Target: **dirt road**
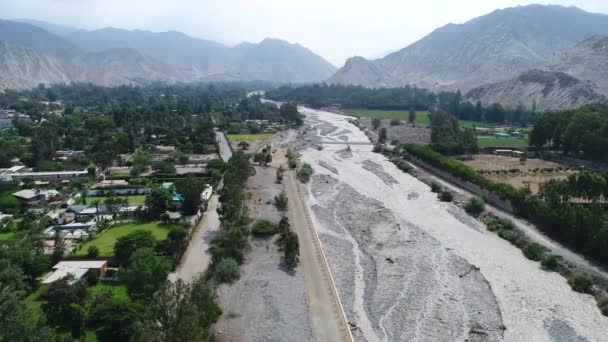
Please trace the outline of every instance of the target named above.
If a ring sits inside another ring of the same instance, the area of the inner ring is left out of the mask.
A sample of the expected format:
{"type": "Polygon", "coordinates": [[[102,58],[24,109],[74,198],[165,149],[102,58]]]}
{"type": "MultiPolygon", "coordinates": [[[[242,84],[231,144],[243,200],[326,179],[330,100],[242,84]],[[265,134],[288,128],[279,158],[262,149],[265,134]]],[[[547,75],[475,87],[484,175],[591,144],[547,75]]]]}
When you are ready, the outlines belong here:
{"type": "Polygon", "coordinates": [[[220,226],[219,216],[216,210],[219,198],[217,194],[211,197],[208,205],[208,209],[198,226],[194,236],[193,236],[187,249],[183,256],[180,264],[174,273],[170,274],[169,279],[173,281],[180,279],[189,282],[193,280],[206,271],[211,261],[211,256],[208,252],[213,235],[219,230],[220,226]]]}
{"type": "Polygon", "coordinates": [[[215,131],[215,136],[218,143],[219,150],[219,154],[222,160],[226,162],[230,159],[232,155],[232,151],[230,147],[229,143],[224,133],[220,131],[215,131]]]}
{"type": "Polygon", "coordinates": [[[297,271],[303,273],[306,291],[309,299],[316,338],[319,341],[353,341],[332,279],[316,233],[312,219],[306,203],[303,197],[299,192],[295,177],[292,171],[286,171],[284,179],[286,190],[289,200],[289,217],[292,227],[299,237],[300,245],[300,264],[297,271]]]}

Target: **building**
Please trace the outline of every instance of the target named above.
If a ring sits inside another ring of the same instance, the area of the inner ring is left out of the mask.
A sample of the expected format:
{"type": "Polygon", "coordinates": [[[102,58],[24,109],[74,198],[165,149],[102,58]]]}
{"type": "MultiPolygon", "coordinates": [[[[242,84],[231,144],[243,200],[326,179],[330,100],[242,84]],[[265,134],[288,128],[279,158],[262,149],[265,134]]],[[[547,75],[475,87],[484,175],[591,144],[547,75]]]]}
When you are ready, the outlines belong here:
{"type": "Polygon", "coordinates": [[[102,276],[107,270],[107,261],[103,260],[94,260],[92,261],[62,261],[52,267],[53,271],[42,279],[42,284],[49,284],[51,283],[69,276],[73,277],[73,283],[83,278],[88,272],[95,272],[98,276],[102,276]]]}
{"type": "Polygon", "coordinates": [[[202,192],[201,197],[201,198],[205,203],[209,201],[211,197],[213,192],[213,188],[211,185],[207,185],[204,191],[202,192]]]}
{"type": "Polygon", "coordinates": [[[28,204],[32,204],[38,202],[42,203],[46,203],[50,201],[61,194],[55,190],[45,190],[31,189],[22,190],[11,194],[16,197],[23,203],[28,204]]]}
{"type": "Polygon", "coordinates": [[[15,181],[30,178],[34,180],[43,181],[59,181],[72,179],[82,177],[87,177],[89,172],[85,171],[68,171],[46,172],[8,172],[0,174],[0,181],[15,181]]]}
{"type": "Polygon", "coordinates": [[[22,120],[30,120],[29,116],[26,115],[15,111],[15,110],[0,109],[0,127],[5,127],[12,126],[13,120],[17,119],[22,120]]]}
{"type": "Polygon", "coordinates": [[[55,152],[55,159],[64,161],[70,158],[71,157],[83,157],[85,153],[83,152],[85,151],[73,150],[61,150],[55,152]]]}

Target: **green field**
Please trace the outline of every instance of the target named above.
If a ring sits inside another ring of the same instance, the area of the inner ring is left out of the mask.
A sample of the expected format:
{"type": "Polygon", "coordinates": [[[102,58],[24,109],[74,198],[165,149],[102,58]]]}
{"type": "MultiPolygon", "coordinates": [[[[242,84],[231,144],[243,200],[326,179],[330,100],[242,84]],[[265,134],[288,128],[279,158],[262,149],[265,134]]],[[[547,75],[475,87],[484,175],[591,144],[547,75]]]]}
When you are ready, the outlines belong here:
{"type": "Polygon", "coordinates": [[[74,254],[77,256],[86,256],[89,246],[95,246],[99,249],[101,257],[109,257],[113,256],[114,250],[113,252],[114,245],[118,238],[125,236],[134,231],[139,230],[150,231],[157,241],[165,240],[167,237],[170,230],[170,226],[162,225],[158,222],[150,222],[152,223],[138,224],[134,223],[118,224],[96,236],[93,240],[87,242],[74,254]]]}
{"type": "Polygon", "coordinates": [[[0,241],[7,241],[11,239],[15,236],[15,233],[13,232],[8,232],[4,233],[0,233],[0,241]]]}
{"type": "MultiPolygon", "coordinates": [[[[127,198],[129,204],[137,205],[138,204],[144,204],[145,202],[145,195],[131,195],[127,196],[118,196],[116,197],[127,198]]],[[[96,196],[94,197],[87,197],[86,200],[86,204],[89,205],[93,205],[95,201],[99,201],[99,204],[103,206],[104,202],[108,197],[104,196],[96,196]]]]}
{"type": "Polygon", "coordinates": [[[506,147],[521,148],[525,148],[529,146],[527,141],[523,139],[515,138],[506,138],[484,137],[479,137],[478,140],[479,147],[506,147]]]}
{"type": "Polygon", "coordinates": [[[93,298],[99,293],[106,290],[110,290],[112,293],[114,298],[126,300],[129,300],[130,298],[128,294],[126,286],[118,282],[106,281],[100,281],[95,285],[88,288],[89,292],[91,298],[93,298]]]}
{"type": "Polygon", "coordinates": [[[228,138],[232,141],[247,141],[264,140],[269,138],[273,135],[271,134],[228,134],[228,138]]]}
{"type": "MultiPolygon", "coordinates": [[[[379,110],[357,109],[347,109],[346,112],[353,115],[361,117],[375,118],[384,119],[395,119],[403,121],[407,121],[409,117],[409,110],[379,110]]],[[[423,125],[430,125],[429,111],[416,111],[416,123],[423,125]]],[[[473,127],[473,125],[478,125],[479,123],[473,121],[459,120],[461,127],[473,127]]]]}

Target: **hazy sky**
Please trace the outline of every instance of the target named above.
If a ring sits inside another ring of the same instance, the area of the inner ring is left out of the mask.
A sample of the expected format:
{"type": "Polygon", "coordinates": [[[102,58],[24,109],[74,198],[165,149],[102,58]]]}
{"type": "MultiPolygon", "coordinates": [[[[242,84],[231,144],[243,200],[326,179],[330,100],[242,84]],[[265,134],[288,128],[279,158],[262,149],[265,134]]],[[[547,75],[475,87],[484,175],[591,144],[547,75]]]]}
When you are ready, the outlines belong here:
{"type": "Polygon", "coordinates": [[[0,16],[4,18],[28,18],[92,29],[110,26],[131,29],[143,29],[155,31],[177,30],[197,37],[214,40],[230,45],[244,41],[257,42],[266,37],[280,38],[306,46],[338,66],[343,65],[345,59],[356,55],[376,58],[401,48],[419,39],[433,30],[450,22],[461,23],[495,9],[534,3],[572,5],[594,12],[608,13],[608,0],[554,0],[550,1],[506,0],[281,0],[0,0],[0,16]]]}

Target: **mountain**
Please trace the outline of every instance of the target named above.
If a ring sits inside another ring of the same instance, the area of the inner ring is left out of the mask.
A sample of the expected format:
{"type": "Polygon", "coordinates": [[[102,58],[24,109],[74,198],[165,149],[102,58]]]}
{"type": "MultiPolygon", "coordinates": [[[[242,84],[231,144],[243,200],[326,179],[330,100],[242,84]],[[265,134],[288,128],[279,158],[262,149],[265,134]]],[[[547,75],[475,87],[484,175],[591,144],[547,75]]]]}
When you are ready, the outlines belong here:
{"type": "Polygon", "coordinates": [[[0,41],[0,89],[10,88],[21,89],[34,87],[41,83],[51,84],[52,83],[69,83],[70,79],[62,63],[54,57],[45,54],[33,49],[27,48],[11,42],[0,41]]]}
{"type": "Polygon", "coordinates": [[[335,67],[311,51],[297,44],[292,44],[276,39],[266,39],[258,44],[244,43],[231,48],[211,41],[191,37],[179,32],[155,32],[136,30],[132,31],[112,28],[91,31],[77,31],[65,37],[85,51],[97,52],[109,49],[124,48],[132,48],[146,55],[180,69],[190,70],[196,79],[204,81],[239,80],[261,80],[284,83],[314,82],[325,80],[336,71],[335,67]]]}
{"type": "Polygon", "coordinates": [[[600,92],[608,96],[608,36],[596,35],[578,44],[564,55],[556,65],[549,67],[550,70],[554,70],[566,73],[575,77],[586,80],[590,80],[596,84],[600,92]]]}
{"type": "Polygon", "coordinates": [[[531,5],[498,10],[462,24],[449,24],[436,30],[422,39],[381,59],[371,61],[356,57],[346,62],[345,66],[329,79],[326,83],[353,84],[374,87],[386,86],[390,87],[414,84],[422,87],[466,91],[481,85],[511,79],[528,70],[552,64],[557,57],[583,40],[595,35],[608,33],[608,15],[589,13],[574,7],[531,5]]]}
{"type": "Polygon", "coordinates": [[[145,56],[132,49],[112,49],[100,52],[87,54],[73,59],[66,65],[66,69],[71,81],[76,82],[90,82],[105,86],[114,86],[126,84],[141,85],[155,81],[170,82],[187,81],[188,77],[182,74],[176,69],[168,65],[145,56]]]}
{"type": "Polygon", "coordinates": [[[493,83],[475,88],[466,94],[465,99],[474,103],[478,101],[486,104],[499,103],[508,108],[515,108],[520,105],[530,109],[534,108],[538,111],[570,109],[593,103],[601,103],[608,104],[608,98],[599,92],[595,84],[589,81],[583,81],[562,72],[534,69],[524,73],[513,79],[493,83]]]}
{"type": "Polygon", "coordinates": [[[16,43],[24,47],[34,49],[44,53],[49,54],[57,58],[70,58],[80,54],[80,49],[73,44],[58,36],[38,27],[33,25],[5,20],[0,20],[0,40],[16,43]]]}
{"type": "Polygon", "coordinates": [[[61,25],[39,20],[29,19],[23,19],[11,19],[11,21],[21,23],[27,24],[38,27],[46,31],[61,37],[68,35],[79,30],[78,28],[69,26],[61,25]]]}

